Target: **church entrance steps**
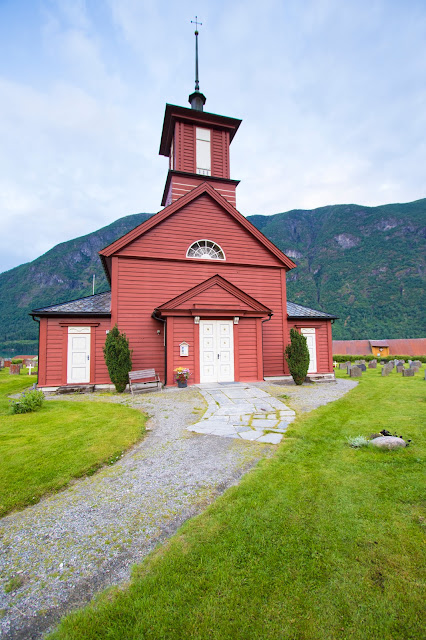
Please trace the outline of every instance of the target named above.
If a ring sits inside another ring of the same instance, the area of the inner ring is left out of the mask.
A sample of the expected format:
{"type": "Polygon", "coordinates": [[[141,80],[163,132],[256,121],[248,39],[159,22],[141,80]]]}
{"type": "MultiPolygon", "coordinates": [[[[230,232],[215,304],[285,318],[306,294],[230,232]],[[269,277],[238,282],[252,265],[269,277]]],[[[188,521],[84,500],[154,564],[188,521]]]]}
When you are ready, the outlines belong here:
{"type": "Polygon", "coordinates": [[[208,408],[202,420],[190,426],[188,430],[197,433],[232,438],[238,438],[259,443],[272,444],[279,444],[288,426],[295,418],[295,412],[279,400],[256,386],[242,383],[232,383],[232,385],[215,384],[202,384],[197,387],[208,403],[208,408]]]}

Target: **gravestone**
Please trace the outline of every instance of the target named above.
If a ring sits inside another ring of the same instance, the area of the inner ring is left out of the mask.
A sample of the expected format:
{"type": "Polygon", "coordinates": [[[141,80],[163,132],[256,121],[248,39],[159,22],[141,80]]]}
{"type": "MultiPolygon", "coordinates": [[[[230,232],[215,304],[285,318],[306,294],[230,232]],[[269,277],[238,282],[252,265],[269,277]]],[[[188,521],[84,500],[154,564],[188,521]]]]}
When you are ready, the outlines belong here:
{"type": "Polygon", "coordinates": [[[341,369],[342,370],[347,368],[347,363],[340,363],[339,365],[339,369],[341,369]]]}
{"type": "Polygon", "coordinates": [[[395,365],[394,366],[394,361],[389,361],[387,364],[387,365],[391,370],[393,369],[395,365]]]}
{"type": "Polygon", "coordinates": [[[412,362],[412,366],[414,366],[420,368],[421,368],[422,364],[421,361],[417,360],[416,360],[412,362]]]}
{"type": "Polygon", "coordinates": [[[372,369],[376,369],[377,367],[377,361],[373,360],[368,363],[368,368],[372,369]]]}
{"type": "Polygon", "coordinates": [[[389,367],[385,366],[382,368],[381,375],[384,376],[388,376],[391,371],[391,369],[389,367]]]}
{"type": "Polygon", "coordinates": [[[362,371],[359,366],[354,366],[350,368],[349,373],[350,377],[361,377],[362,375],[362,371]]]}
{"type": "Polygon", "coordinates": [[[401,365],[397,365],[396,369],[397,371],[397,373],[401,373],[404,369],[405,368],[401,365]]]}
{"type": "Polygon", "coordinates": [[[360,368],[362,372],[366,371],[367,368],[365,364],[364,363],[360,363],[358,366],[358,368],[360,368]]]}
{"type": "Polygon", "coordinates": [[[416,373],[421,369],[417,366],[414,366],[414,363],[413,363],[410,368],[416,373]]]}
{"type": "Polygon", "coordinates": [[[15,375],[19,375],[21,370],[21,368],[20,364],[10,364],[9,370],[9,374],[15,375]]]}
{"type": "Polygon", "coordinates": [[[413,369],[409,368],[410,369],[404,369],[402,372],[403,377],[409,377],[414,376],[414,372],[415,373],[413,369]]]}
{"type": "Polygon", "coordinates": [[[399,360],[396,362],[396,366],[403,366],[405,363],[405,361],[403,360],[399,360]]]}
{"type": "Polygon", "coordinates": [[[3,369],[4,367],[4,359],[0,358],[0,369],[3,369]]]}

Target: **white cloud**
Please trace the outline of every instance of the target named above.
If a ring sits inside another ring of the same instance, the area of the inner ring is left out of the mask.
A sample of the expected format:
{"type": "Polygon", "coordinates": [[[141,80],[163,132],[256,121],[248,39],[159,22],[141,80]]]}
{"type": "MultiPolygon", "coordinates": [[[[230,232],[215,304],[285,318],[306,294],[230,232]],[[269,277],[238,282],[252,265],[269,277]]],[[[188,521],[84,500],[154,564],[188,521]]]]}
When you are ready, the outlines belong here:
{"type": "Polygon", "coordinates": [[[0,238],[1,269],[32,259],[58,242],[90,232],[128,213],[158,210],[167,169],[166,159],[157,156],[165,101],[184,105],[194,85],[193,27],[189,22],[196,12],[203,24],[200,30],[200,60],[201,88],[207,96],[207,110],[244,119],[231,149],[232,176],[242,180],[238,190],[238,207],[244,214],[267,213],[347,202],[373,205],[396,201],[407,201],[426,196],[425,166],[426,94],[423,81],[426,72],[425,13],[423,1],[413,0],[405,4],[377,0],[343,3],[333,0],[288,1],[266,0],[260,5],[251,0],[181,3],[140,0],[110,0],[106,3],[67,2],[36,0],[38,23],[32,15],[34,39],[22,45],[23,62],[14,64],[17,36],[12,28],[1,33],[5,55],[0,63],[0,208],[3,228],[0,238]]]}

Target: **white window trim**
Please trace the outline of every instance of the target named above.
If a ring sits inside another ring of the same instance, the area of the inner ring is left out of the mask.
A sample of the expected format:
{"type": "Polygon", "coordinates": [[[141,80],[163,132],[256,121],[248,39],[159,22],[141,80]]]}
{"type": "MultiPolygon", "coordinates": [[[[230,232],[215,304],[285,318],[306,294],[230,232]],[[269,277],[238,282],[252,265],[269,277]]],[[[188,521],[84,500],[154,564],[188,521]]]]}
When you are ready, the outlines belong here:
{"type": "Polygon", "coordinates": [[[196,173],[202,175],[211,175],[212,164],[211,153],[211,130],[206,128],[196,127],[196,173]],[[209,161],[205,163],[210,166],[199,166],[199,159],[201,155],[205,156],[209,161]],[[203,148],[205,152],[201,152],[201,148],[203,148]],[[207,147],[206,142],[208,145],[208,153],[207,151],[207,147]]]}
{"type": "Polygon", "coordinates": [[[209,260],[224,261],[226,260],[226,256],[224,251],[220,245],[216,242],[208,239],[199,239],[193,242],[192,242],[187,251],[186,256],[186,257],[190,259],[201,260],[209,260]],[[193,246],[198,243],[202,243],[203,242],[208,242],[214,244],[220,250],[223,255],[223,258],[209,258],[193,256],[190,256],[189,253],[193,246]]]}

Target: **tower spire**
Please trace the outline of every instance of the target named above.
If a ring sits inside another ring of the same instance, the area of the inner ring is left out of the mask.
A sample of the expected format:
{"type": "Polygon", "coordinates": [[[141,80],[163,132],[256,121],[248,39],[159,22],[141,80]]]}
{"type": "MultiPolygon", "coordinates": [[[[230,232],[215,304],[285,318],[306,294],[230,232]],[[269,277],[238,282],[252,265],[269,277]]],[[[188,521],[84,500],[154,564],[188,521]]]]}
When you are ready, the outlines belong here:
{"type": "Polygon", "coordinates": [[[197,21],[199,17],[195,16],[195,21],[191,20],[191,24],[195,24],[195,85],[195,91],[190,95],[188,99],[192,109],[196,110],[203,111],[203,107],[206,101],[205,97],[199,90],[199,82],[198,59],[198,25],[202,25],[202,23],[197,21]]]}

